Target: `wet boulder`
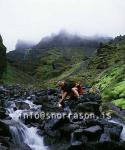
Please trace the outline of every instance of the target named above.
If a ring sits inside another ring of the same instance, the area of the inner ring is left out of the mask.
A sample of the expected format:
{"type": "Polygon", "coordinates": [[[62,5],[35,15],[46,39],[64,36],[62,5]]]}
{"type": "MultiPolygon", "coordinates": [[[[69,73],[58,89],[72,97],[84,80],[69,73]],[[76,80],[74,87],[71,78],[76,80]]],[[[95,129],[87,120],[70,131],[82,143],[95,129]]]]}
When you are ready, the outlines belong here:
{"type": "Polygon", "coordinates": [[[48,95],[54,95],[54,96],[58,95],[58,90],[56,89],[48,89],[48,95]]]}
{"type": "Polygon", "coordinates": [[[61,134],[59,130],[51,130],[47,129],[49,130],[44,132],[45,133],[44,138],[44,142],[46,145],[50,145],[55,143],[55,144],[61,140],[62,138],[61,134]]]}
{"type": "Polygon", "coordinates": [[[83,102],[85,103],[80,103],[76,106],[76,110],[80,112],[92,112],[96,114],[100,114],[100,110],[99,109],[100,105],[96,102],[83,102]]]}
{"type": "Polygon", "coordinates": [[[42,124],[42,123],[44,119],[41,112],[39,111],[32,111],[28,110],[23,112],[22,111],[21,117],[20,117],[23,122],[27,125],[32,125],[30,124],[37,123],[42,124]]]}
{"type": "Polygon", "coordinates": [[[98,140],[102,132],[102,128],[98,125],[94,125],[96,126],[92,126],[83,130],[83,135],[86,135],[90,141],[93,140],[95,141],[98,140]]]}
{"type": "Polygon", "coordinates": [[[88,142],[88,140],[87,136],[83,135],[83,129],[76,129],[71,135],[71,143],[72,147],[76,142],[79,142],[83,144],[88,142]]]}
{"type": "Polygon", "coordinates": [[[6,137],[10,137],[11,138],[12,137],[8,123],[8,121],[6,121],[0,120],[0,135],[6,137]]]}
{"type": "Polygon", "coordinates": [[[125,148],[125,141],[120,141],[119,144],[119,148],[120,150],[124,150],[125,148]]]}
{"type": "Polygon", "coordinates": [[[8,137],[0,136],[0,144],[1,142],[2,146],[9,147],[10,143],[10,138],[8,137]]]}
{"type": "Polygon", "coordinates": [[[29,110],[30,108],[29,104],[26,103],[22,101],[18,101],[16,102],[15,103],[15,104],[17,108],[17,109],[22,110],[29,110]]]}
{"type": "Polygon", "coordinates": [[[83,144],[83,143],[79,141],[76,141],[72,142],[70,146],[69,146],[67,150],[83,150],[84,149],[83,144]]]}
{"type": "Polygon", "coordinates": [[[1,145],[1,142],[0,145],[0,150],[8,150],[8,148],[4,146],[1,145]]]}
{"type": "Polygon", "coordinates": [[[118,143],[113,141],[106,141],[104,142],[93,142],[85,143],[84,148],[86,150],[124,150],[122,149],[118,149],[120,148],[118,143]]]}
{"type": "Polygon", "coordinates": [[[114,123],[108,122],[104,127],[104,134],[105,132],[108,136],[109,134],[109,137],[112,139],[110,140],[119,141],[120,140],[120,136],[123,128],[122,126],[114,123]]]}
{"type": "Polygon", "coordinates": [[[0,119],[4,119],[8,117],[10,116],[6,114],[6,109],[2,107],[0,107],[0,119]]]}
{"type": "Polygon", "coordinates": [[[0,95],[3,94],[5,94],[9,92],[9,90],[7,90],[4,86],[0,86],[0,95]]]}
{"type": "Polygon", "coordinates": [[[103,133],[100,137],[99,142],[106,142],[111,141],[111,140],[110,136],[105,133],[103,133]]]}
{"type": "Polygon", "coordinates": [[[86,94],[82,95],[80,100],[82,103],[85,102],[96,102],[100,104],[101,102],[101,97],[98,91],[95,91],[95,93],[89,93],[93,91],[89,91],[92,89],[90,88],[88,92],[88,94],[86,94]]]}
{"type": "MultiPolygon", "coordinates": [[[[60,119],[52,119],[46,120],[44,126],[42,130],[44,131],[44,142],[47,144],[45,145],[49,144],[47,145],[55,144],[61,140],[62,140],[62,132],[61,134],[60,129],[64,124],[69,122],[70,121],[66,118],[62,118],[60,119]]],[[[67,137],[63,138],[66,139],[66,138],[67,137]]]]}
{"type": "Polygon", "coordinates": [[[81,128],[77,129],[72,133],[71,137],[71,141],[82,141],[83,143],[88,141],[88,140],[87,136],[84,135],[83,132],[84,134],[84,129],[79,129],[81,128]]]}
{"type": "Polygon", "coordinates": [[[39,90],[35,92],[35,93],[37,97],[44,96],[48,94],[48,91],[46,90],[39,90]]]}
{"type": "Polygon", "coordinates": [[[45,124],[44,129],[47,133],[48,130],[54,130],[62,127],[65,123],[69,123],[69,119],[65,117],[65,118],[56,119],[52,119],[46,120],[45,124]]]}
{"type": "Polygon", "coordinates": [[[71,133],[77,129],[81,128],[80,127],[80,126],[76,124],[71,124],[67,123],[65,124],[59,129],[62,134],[63,137],[70,137],[71,133]]]}
{"type": "Polygon", "coordinates": [[[10,146],[9,150],[32,150],[27,144],[23,143],[22,145],[11,143],[10,146]]]}
{"type": "Polygon", "coordinates": [[[44,103],[48,103],[48,96],[46,95],[42,96],[37,97],[34,101],[34,104],[39,105],[43,105],[44,103]]]}

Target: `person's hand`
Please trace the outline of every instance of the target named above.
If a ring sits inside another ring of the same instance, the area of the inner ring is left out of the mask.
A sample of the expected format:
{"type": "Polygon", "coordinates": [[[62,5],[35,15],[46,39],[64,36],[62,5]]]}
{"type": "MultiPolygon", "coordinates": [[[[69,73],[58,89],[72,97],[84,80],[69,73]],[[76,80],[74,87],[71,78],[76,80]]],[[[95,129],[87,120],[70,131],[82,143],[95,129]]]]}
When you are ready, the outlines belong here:
{"type": "Polygon", "coordinates": [[[63,107],[62,106],[59,102],[59,107],[63,107]]]}
{"type": "Polygon", "coordinates": [[[61,108],[63,106],[59,103],[58,102],[58,107],[61,108]]]}

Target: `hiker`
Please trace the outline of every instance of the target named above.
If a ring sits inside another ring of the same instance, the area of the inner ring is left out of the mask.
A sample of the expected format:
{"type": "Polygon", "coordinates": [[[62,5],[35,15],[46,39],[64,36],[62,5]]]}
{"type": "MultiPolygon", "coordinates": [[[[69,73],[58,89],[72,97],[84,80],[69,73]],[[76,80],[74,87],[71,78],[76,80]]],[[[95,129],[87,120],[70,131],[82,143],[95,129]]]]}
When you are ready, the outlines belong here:
{"type": "Polygon", "coordinates": [[[57,85],[61,88],[61,92],[60,97],[61,97],[59,103],[59,107],[61,107],[63,102],[65,98],[65,97],[69,95],[70,96],[74,96],[78,99],[80,99],[80,94],[82,94],[82,87],[79,85],[81,84],[75,83],[72,81],[59,81],[57,85]]]}

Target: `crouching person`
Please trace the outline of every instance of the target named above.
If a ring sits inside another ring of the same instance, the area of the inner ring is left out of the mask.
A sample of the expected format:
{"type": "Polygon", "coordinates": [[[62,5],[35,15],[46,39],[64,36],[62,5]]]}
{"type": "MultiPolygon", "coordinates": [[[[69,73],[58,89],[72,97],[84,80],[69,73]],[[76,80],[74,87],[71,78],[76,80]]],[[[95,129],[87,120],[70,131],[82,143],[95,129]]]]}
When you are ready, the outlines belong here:
{"type": "Polygon", "coordinates": [[[61,107],[65,98],[67,97],[65,96],[74,96],[78,99],[80,99],[80,95],[82,91],[81,86],[79,84],[72,82],[74,81],[70,81],[66,80],[68,81],[60,81],[56,84],[60,87],[61,91],[61,94],[59,95],[60,97],[59,103],[59,107],[61,107]]]}

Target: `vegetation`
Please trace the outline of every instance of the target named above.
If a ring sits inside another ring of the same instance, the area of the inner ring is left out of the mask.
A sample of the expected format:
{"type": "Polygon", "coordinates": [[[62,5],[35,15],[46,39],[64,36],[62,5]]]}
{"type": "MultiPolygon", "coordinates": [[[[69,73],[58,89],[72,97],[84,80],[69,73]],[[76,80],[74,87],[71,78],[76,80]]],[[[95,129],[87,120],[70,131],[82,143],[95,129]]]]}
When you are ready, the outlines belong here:
{"type": "Polygon", "coordinates": [[[18,70],[15,68],[9,65],[8,64],[6,71],[7,72],[4,72],[2,81],[3,81],[4,84],[9,84],[7,85],[12,84],[18,84],[30,86],[31,85],[35,85],[37,81],[35,79],[23,72],[18,70]]]}
{"type": "Polygon", "coordinates": [[[88,59],[94,52],[99,46],[100,41],[106,41],[106,42],[110,39],[102,38],[93,39],[83,38],[75,35],[71,35],[67,33],[61,32],[60,34],[45,38],[40,41],[36,46],[32,47],[27,47],[27,44],[23,44],[22,47],[19,41],[17,45],[16,46],[16,50],[8,53],[8,60],[11,66],[13,66],[22,71],[29,74],[30,75],[35,77],[40,80],[41,85],[47,82],[47,83],[52,84],[54,83],[55,79],[62,79],[64,78],[73,76],[81,71],[84,61],[88,59]],[[76,67],[78,63],[80,66],[78,64],[78,70],[76,67]]]}
{"type": "Polygon", "coordinates": [[[97,52],[96,56],[94,56],[92,61],[95,63],[89,66],[90,68],[90,70],[95,70],[96,78],[93,84],[95,84],[101,91],[102,97],[104,102],[107,102],[112,101],[112,103],[124,109],[125,109],[125,69],[125,52],[124,54],[125,48],[125,36],[119,36],[121,37],[117,37],[107,45],[104,45],[97,50],[97,52]],[[97,66],[101,63],[97,60],[101,60],[100,59],[104,60],[107,64],[106,68],[100,69],[97,68],[97,66]]]}
{"type": "MultiPolygon", "coordinates": [[[[79,81],[84,85],[94,85],[100,89],[101,91],[102,98],[104,102],[110,101],[114,104],[122,108],[125,107],[125,76],[124,74],[125,70],[125,36],[120,36],[115,38],[115,39],[108,42],[102,41],[104,43],[100,43],[101,41],[94,40],[94,41],[82,39],[78,37],[71,37],[66,35],[60,34],[62,35],[56,35],[52,37],[46,38],[44,39],[34,47],[27,50],[24,50],[25,54],[15,51],[8,54],[9,61],[11,65],[35,77],[39,80],[38,86],[47,87],[55,87],[57,81],[68,78],[72,80],[79,81]],[[18,61],[12,62],[14,56],[18,56],[18,61]]],[[[12,81],[15,79],[8,79],[12,81]]],[[[13,75],[8,75],[11,77],[13,75]]]]}
{"type": "Polygon", "coordinates": [[[123,108],[121,109],[125,109],[125,98],[120,98],[122,99],[114,100],[113,103],[114,104],[117,106],[123,108]]]}

